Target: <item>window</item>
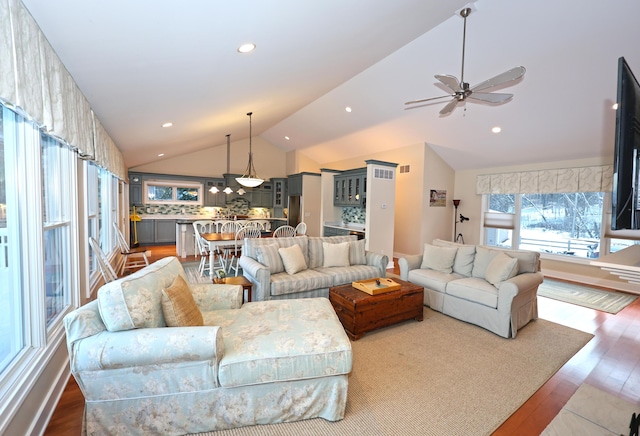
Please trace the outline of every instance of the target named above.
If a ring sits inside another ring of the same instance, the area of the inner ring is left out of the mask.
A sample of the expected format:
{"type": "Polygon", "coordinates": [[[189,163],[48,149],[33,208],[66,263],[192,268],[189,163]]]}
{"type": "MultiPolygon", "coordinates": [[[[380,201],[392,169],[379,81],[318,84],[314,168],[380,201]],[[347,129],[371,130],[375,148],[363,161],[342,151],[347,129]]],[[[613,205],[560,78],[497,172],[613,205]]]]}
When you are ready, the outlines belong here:
{"type": "MultiPolygon", "coordinates": [[[[87,169],[86,187],[87,197],[87,219],[88,237],[92,237],[98,241],[100,241],[99,232],[99,217],[98,194],[98,176],[99,168],[94,164],[86,161],[87,169]]],[[[97,266],[93,250],[89,246],[89,276],[91,277],[97,270],[97,266]]]]}
{"type": "Polygon", "coordinates": [[[584,258],[595,258],[599,256],[603,217],[604,192],[577,192],[571,193],[526,194],[488,194],[486,211],[484,215],[485,241],[486,245],[504,246],[539,251],[545,253],[584,258]]]}
{"type": "Polygon", "coordinates": [[[161,181],[144,181],[144,200],[145,204],[177,204],[202,205],[203,201],[202,197],[203,187],[201,183],[194,183],[175,181],[161,181]]]}
{"type": "Polygon", "coordinates": [[[76,173],[74,166],[75,157],[73,152],[52,138],[42,134],[41,139],[41,159],[43,211],[44,251],[46,319],[47,327],[71,304],[71,274],[73,265],[71,256],[72,238],[71,229],[72,199],[69,194],[76,187],[72,186],[74,179],[71,175],[76,173]]]}
{"type": "Polygon", "coordinates": [[[23,301],[19,239],[21,223],[19,214],[17,189],[7,189],[6,180],[16,180],[18,171],[16,154],[17,150],[16,144],[20,131],[16,114],[0,106],[0,227],[0,302],[0,363],[0,374],[4,371],[24,347],[23,325],[23,315],[22,311],[23,301]]]}

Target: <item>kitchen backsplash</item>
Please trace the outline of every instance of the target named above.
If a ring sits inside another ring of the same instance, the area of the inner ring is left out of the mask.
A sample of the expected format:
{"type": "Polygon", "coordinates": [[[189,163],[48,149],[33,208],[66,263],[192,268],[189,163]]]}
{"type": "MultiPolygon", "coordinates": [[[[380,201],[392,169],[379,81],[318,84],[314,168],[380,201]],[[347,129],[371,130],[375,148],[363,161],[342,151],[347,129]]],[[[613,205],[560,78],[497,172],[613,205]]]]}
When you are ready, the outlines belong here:
{"type": "Polygon", "coordinates": [[[354,223],[366,223],[366,208],[362,207],[344,207],[342,210],[342,221],[349,223],[349,222],[354,223]]]}
{"type": "MultiPolygon", "coordinates": [[[[242,198],[236,198],[225,207],[208,207],[189,205],[161,204],[147,205],[140,207],[136,207],[136,213],[141,216],[168,215],[184,215],[210,217],[217,215],[227,216],[242,215],[246,215],[260,217],[265,217],[270,209],[262,208],[249,208],[249,202],[242,198]]],[[[133,207],[130,207],[130,213],[133,213],[133,207]]]]}

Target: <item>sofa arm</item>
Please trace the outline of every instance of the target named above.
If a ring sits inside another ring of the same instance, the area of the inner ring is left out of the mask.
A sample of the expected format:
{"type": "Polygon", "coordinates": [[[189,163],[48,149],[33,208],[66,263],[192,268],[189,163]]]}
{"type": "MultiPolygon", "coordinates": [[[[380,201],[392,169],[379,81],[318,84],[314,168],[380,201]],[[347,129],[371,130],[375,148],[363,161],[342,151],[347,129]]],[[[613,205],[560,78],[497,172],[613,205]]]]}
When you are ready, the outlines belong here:
{"type": "Polygon", "coordinates": [[[388,256],[378,253],[367,251],[365,252],[366,258],[366,264],[368,265],[377,267],[379,270],[379,277],[386,277],[386,270],[388,263],[388,256]]]}
{"type": "Polygon", "coordinates": [[[420,268],[422,263],[423,255],[410,255],[408,256],[402,257],[398,259],[399,269],[400,267],[400,276],[401,280],[408,281],[408,275],[411,270],[420,268]]]}
{"type": "Polygon", "coordinates": [[[268,267],[248,256],[242,255],[239,261],[239,266],[243,269],[243,274],[253,285],[254,301],[262,301],[270,299],[270,290],[271,274],[268,267]]]}
{"type": "Polygon", "coordinates": [[[115,332],[103,332],[75,342],[71,348],[70,363],[74,375],[80,372],[152,366],[192,361],[214,361],[212,367],[217,368],[218,364],[224,353],[221,326],[204,326],[202,327],[174,327],[146,328],[115,332]]]}
{"type": "Polygon", "coordinates": [[[242,286],[238,285],[216,284],[198,284],[190,283],[190,288],[198,308],[202,311],[209,311],[221,309],[237,309],[241,307],[243,303],[243,291],[242,286]]]}
{"type": "Polygon", "coordinates": [[[506,281],[502,282],[498,288],[498,311],[507,311],[511,310],[512,303],[515,298],[520,298],[527,297],[527,294],[533,294],[529,297],[535,297],[538,287],[543,281],[543,275],[540,271],[535,273],[526,273],[520,274],[506,281]]]}

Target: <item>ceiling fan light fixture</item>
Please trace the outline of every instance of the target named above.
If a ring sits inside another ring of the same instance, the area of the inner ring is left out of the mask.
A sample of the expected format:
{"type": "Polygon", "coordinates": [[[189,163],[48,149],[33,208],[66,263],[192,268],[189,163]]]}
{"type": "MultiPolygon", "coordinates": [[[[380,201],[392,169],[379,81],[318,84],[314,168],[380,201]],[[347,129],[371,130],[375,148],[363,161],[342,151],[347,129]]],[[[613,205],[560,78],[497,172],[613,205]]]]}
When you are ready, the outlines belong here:
{"type": "Polygon", "coordinates": [[[249,158],[246,170],[242,176],[235,179],[239,184],[245,187],[249,187],[251,188],[256,187],[262,184],[265,181],[258,176],[253,164],[252,143],[252,124],[251,120],[252,112],[248,112],[249,120],[250,133],[249,140],[249,158]]]}

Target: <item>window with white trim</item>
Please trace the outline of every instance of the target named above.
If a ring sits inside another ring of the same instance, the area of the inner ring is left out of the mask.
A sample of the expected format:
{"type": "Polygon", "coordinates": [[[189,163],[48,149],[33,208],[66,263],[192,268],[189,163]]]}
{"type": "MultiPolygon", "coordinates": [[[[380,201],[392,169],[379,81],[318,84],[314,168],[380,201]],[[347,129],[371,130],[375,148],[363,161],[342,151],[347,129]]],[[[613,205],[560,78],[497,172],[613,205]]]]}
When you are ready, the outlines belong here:
{"type": "Polygon", "coordinates": [[[171,204],[194,205],[203,205],[203,187],[202,183],[192,183],[181,181],[157,180],[148,180],[143,183],[143,202],[146,204],[171,204]]]}

